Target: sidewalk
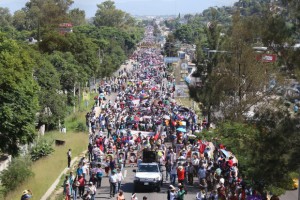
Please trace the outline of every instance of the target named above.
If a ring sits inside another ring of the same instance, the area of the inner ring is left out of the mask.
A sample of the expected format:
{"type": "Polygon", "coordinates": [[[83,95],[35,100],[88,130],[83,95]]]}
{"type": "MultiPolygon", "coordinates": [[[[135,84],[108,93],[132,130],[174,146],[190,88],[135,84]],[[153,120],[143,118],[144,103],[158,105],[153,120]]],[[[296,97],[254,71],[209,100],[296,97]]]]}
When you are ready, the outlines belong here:
{"type": "MultiPolygon", "coordinates": [[[[66,173],[71,169],[66,167],[60,174],[58,177],[50,187],[47,191],[41,198],[41,200],[47,200],[55,190],[62,176],[66,174],[66,173]]],[[[87,153],[87,150],[86,150],[82,152],[79,156],[74,158],[73,160],[72,158],[71,164],[71,168],[74,167],[73,164],[80,160],[81,157],[87,153]]]]}

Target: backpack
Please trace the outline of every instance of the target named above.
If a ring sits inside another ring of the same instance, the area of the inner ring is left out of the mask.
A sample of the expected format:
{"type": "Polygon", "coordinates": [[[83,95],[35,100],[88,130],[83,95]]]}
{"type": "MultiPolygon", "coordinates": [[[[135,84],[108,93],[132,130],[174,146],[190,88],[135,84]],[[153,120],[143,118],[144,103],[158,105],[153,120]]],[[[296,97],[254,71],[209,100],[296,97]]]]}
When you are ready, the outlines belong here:
{"type": "Polygon", "coordinates": [[[102,178],[103,174],[101,171],[98,171],[96,175],[98,179],[99,178],[102,178]]]}

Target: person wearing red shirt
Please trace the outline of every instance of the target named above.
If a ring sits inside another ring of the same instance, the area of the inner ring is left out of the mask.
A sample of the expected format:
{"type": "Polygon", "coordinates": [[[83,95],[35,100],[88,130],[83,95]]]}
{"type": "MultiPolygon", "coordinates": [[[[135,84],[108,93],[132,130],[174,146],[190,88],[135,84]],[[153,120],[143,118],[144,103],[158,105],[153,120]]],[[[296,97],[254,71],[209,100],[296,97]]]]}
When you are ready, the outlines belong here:
{"type": "Polygon", "coordinates": [[[81,174],[78,179],[79,185],[79,196],[82,197],[84,193],[85,184],[85,180],[81,174]]]}
{"type": "Polygon", "coordinates": [[[230,156],[228,161],[226,162],[228,162],[228,166],[231,167],[233,166],[233,158],[234,157],[230,156]]]}
{"type": "Polygon", "coordinates": [[[179,183],[183,184],[185,179],[185,171],[183,167],[181,166],[180,165],[177,169],[177,171],[178,183],[179,183]]]}

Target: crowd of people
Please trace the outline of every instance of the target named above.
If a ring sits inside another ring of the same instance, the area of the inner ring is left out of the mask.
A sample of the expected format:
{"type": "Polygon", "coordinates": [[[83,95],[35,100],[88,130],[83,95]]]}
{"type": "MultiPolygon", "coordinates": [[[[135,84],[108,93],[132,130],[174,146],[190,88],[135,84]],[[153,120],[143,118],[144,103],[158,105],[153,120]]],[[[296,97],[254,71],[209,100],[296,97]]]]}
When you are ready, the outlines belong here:
{"type": "MultiPolygon", "coordinates": [[[[103,176],[107,176],[110,184],[110,196],[121,200],[125,199],[122,191],[123,171],[124,166],[135,166],[143,161],[142,151],[156,151],[159,164],[165,168],[165,180],[170,183],[167,196],[167,200],[183,200],[188,191],[188,185],[199,188],[195,198],[199,200],[210,199],[232,200],[263,199],[260,195],[248,188],[238,172],[238,161],[232,153],[228,151],[223,145],[197,139],[196,133],[209,127],[205,119],[200,120],[194,110],[177,104],[174,98],[175,86],[175,80],[170,67],[163,62],[160,48],[154,47],[153,30],[153,26],[147,26],[143,43],[148,43],[147,48],[138,48],[131,57],[131,67],[119,70],[118,76],[102,80],[98,89],[99,94],[95,98],[95,104],[91,112],[86,115],[86,123],[90,128],[88,152],[88,157],[81,160],[76,171],[76,175],[71,174],[66,177],[64,191],[68,199],[80,197],[94,200],[97,189],[101,188],[103,176]]],[[[132,193],[131,200],[137,199],[136,194],[132,193]]]]}

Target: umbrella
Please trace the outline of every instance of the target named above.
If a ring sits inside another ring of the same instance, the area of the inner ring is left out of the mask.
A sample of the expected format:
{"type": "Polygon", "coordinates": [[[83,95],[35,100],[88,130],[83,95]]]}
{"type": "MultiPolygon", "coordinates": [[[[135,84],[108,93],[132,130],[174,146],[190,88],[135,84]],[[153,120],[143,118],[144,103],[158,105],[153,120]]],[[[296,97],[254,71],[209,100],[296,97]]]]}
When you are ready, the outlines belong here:
{"type": "Polygon", "coordinates": [[[188,108],[184,107],[180,107],[178,110],[178,111],[183,112],[188,112],[190,110],[188,108]]]}
{"type": "Polygon", "coordinates": [[[196,138],[198,136],[191,134],[189,134],[188,137],[192,139],[196,138]]]}
{"type": "Polygon", "coordinates": [[[163,122],[159,121],[158,121],[157,120],[156,125],[159,125],[163,122]]]}
{"type": "Polygon", "coordinates": [[[169,120],[170,120],[170,116],[166,115],[164,115],[163,118],[169,120]]]}
{"type": "Polygon", "coordinates": [[[247,196],[247,200],[262,200],[262,197],[257,195],[249,195],[251,196],[247,196]]]}
{"type": "Polygon", "coordinates": [[[227,157],[225,158],[229,158],[230,154],[229,152],[223,149],[221,149],[222,153],[227,157]]]}
{"type": "Polygon", "coordinates": [[[182,128],[182,127],[175,129],[180,132],[186,132],[186,129],[182,128]]]}
{"type": "Polygon", "coordinates": [[[177,117],[179,120],[183,120],[185,118],[183,116],[179,115],[177,115],[177,117]]]}

